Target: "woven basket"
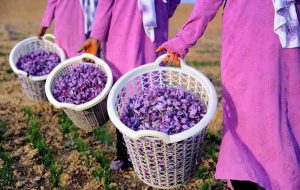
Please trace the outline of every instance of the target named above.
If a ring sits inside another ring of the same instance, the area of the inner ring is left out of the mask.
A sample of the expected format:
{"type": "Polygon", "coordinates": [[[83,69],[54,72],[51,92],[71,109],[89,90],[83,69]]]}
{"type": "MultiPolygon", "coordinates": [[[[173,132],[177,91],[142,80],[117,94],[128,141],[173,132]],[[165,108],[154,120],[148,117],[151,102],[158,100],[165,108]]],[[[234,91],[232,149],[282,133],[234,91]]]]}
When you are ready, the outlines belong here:
{"type": "Polygon", "coordinates": [[[46,34],[40,40],[36,37],[31,37],[23,40],[14,46],[9,56],[9,62],[11,67],[15,74],[17,74],[23,91],[30,100],[39,102],[47,100],[45,92],[45,82],[48,76],[49,75],[41,76],[31,76],[26,72],[17,68],[16,65],[19,58],[24,55],[30,52],[43,49],[49,51],[56,53],[60,57],[61,61],[65,61],[65,53],[60,47],[49,40],[46,39],[49,38],[54,41],[55,37],[51,34],[46,34]]]}
{"type": "Polygon", "coordinates": [[[57,108],[63,109],[70,119],[74,122],[76,126],[85,130],[90,131],[97,127],[98,127],[105,123],[109,119],[108,117],[106,105],[107,96],[111,88],[113,82],[113,78],[111,70],[107,64],[102,60],[90,54],[82,54],[82,55],[69,59],[63,62],[59,65],[50,73],[48,78],[46,82],[45,89],[48,100],[53,105],[57,108]],[[71,103],[67,103],[59,102],[55,99],[52,93],[53,88],[56,80],[62,75],[78,64],[90,64],[94,65],[102,70],[107,76],[107,82],[104,88],[100,94],[93,99],[83,104],[76,105],[71,103]],[[88,63],[83,60],[89,59],[95,62],[93,63],[88,63]]]}
{"type": "Polygon", "coordinates": [[[115,127],[119,129],[125,140],[129,155],[132,161],[135,171],[140,179],[147,184],[155,188],[166,189],[175,188],[184,184],[194,175],[200,160],[203,141],[206,127],[211,120],[217,108],[217,95],[214,87],[207,77],[198,71],[188,66],[181,59],[181,68],[167,67],[160,66],[160,62],[164,59],[165,54],[157,59],[154,63],[147,64],[139,67],[127,73],[116,82],[111,91],[108,98],[108,110],[109,116],[115,127]],[[180,87],[194,94],[206,105],[206,114],[198,124],[189,129],[177,134],[172,135],[168,135],[162,132],[151,130],[143,130],[135,131],[122,123],[120,117],[130,98],[135,95],[143,94],[144,91],[157,87],[180,87]]]}

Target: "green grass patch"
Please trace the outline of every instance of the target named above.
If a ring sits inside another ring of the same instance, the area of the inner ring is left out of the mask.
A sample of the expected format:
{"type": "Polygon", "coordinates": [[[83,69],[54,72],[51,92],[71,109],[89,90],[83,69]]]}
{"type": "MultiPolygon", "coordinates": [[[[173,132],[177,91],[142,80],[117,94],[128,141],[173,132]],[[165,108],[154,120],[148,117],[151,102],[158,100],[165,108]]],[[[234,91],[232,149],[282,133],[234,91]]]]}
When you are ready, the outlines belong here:
{"type": "Polygon", "coordinates": [[[1,119],[0,122],[0,158],[3,164],[0,167],[0,189],[4,189],[2,188],[7,185],[10,186],[12,186],[13,182],[12,161],[10,157],[4,150],[2,145],[4,138],[3,140],[3,136],[6,130],[6,124],[1,119]]]}
{"type": "Polygon", "coordinates": [[[111,175],[108,170],[103,169],[105,170],[103,170],[103,175],[101,179],[101,183],[103,186],[105,190],[115,190],[118,188],[110,185],[111,181],[111,175]]]}
{"type": "Polygon", "coordinates": [[[104,175],[105,170],[102,168],[99,167],[95,169],[92,173],[93,177],[97,180],[101,180],[104,175]]]}
{"type": "Polygon", "coordinates": [[[209,173],[208,169],[203,166],[200,166],[197,171],[196,174],[196,178],[201,179],[205,179],[209,178],[209,173]]]}
{"type": "Polygon", "coordinates": [[[106,125],[104,125],[100,127],[95,128],[93,134],[94,132],[94,137],[101,142],[106,145],[112,145],[113,141],[111,136],[108,133],[107,127],[108,128],[106,125]]]}
{"type": "Polygon", "coordinates": [[[74,148],[78,150],[81,154],[85,156],[89,154],[89,147],[88,143],[83,140],[79,135],[76,128],[74,127],[73,123],[63,111],[62,111],[58,114],[60,129],[63,134],[68,136],[69,140],[71,140],[73,145],[74,145],[74,148]]]}
{"type": "Polygon", "coordinates": [[[31,108],[29,107],[23,107],[22,109],[21,107],[21,112],[24,114],[28,121],[33,115],[33,112],[31,108]]]}
{"type": "Polygon", "coordinates": [[[8,154],[4,152],[3,147],[2,149],[2,144],[0,144],[0,158],[4,164],[0,167],[0,186],[2,187],[6,185],[7,185],[11,186],[13,183],[13,178],[12,165],[12,161],[8,154]]]}
{"type": "Polygon", "coordinates": [[[205,180],[201,186],[200,186],[199,190],[212,190],[213,182],[210,180],[206,180],[206,182],[205,180]]]}
{"type": "MultiPolygon", "coordinates": [[[[109,171],[109,167],[110,165],[109,160],[107,160],[105,155],[102,151],[90,149],[88,143],[80,137],[77,128],[74,127],[73,123],[67,116],[63,111],[58,114],[59,120],[60,128],[62,132],[71,143],[71,147],[75,148],[85,159],[87,159],[88,166],[92,166],[93,162],[90,159],[89,155],[92,155],[98,163],[102,166],[97,168],[93,170],[92,174],[95,179],[101,181],[102,186],[106,190],[116,190],[117,188],[111,185],[110,186],[111,180],[111,175],[109,171]]],[[[99,128],[96,128],[93,132],[94,137],[102,143],[107,145],[111,145],[113,141],[111,136],[107,132],[107,126],[103,126],[99,128]]]]}
{"type": "Polygon", "coordinates": [[[99,150],[96,150],[94,154],[96,155],[94,155],[95,157],[97,162],[99,162],[104,169],[109,169],[110,165],[110,164],[109,160],[108,160],[103,152],[99,150]]]}
{"type": "Polygon", "coordinates": [[[73,131],[74,131],[74,127],[73,123],[62,110],[58,115],[60,127],[61,130],[64,135],[68,134],[73,131]]]}
{"type": "Polygon", "coordinates": [[[53,150],[46,144],[46,140],[45,139],[40,132],[41,126],[38,120],[38,118],[29,107],[23,107],[21,111],[23,112],[27,119],[29,127],[27,132],[29,137],[30,142],[32,143],[33,147],[37,149],[41,157],[39,161],[43,164],[45,165],[45,167],[49,169],[51,176],[51,182],[53,187],[59,187],[59,180],[60,176],[62,173],[62,167],[58,162],[54,155],[53,150]]]}
{"type": "Polygon", "coordinates": [[[88,143],[83,140],[82,138],[78,137],[74,139],[75,148],[81,153],[81,154],[86,155],[89,153],[89,147],[88,143]]]}
{"type": "Polygon", "coordinates": [[[187,63],[191,66],[198,67],[200,66],[207,67],[219,66],[220,64],[220,62],[218,61],[200,61],[194,60],[187,63]]]}
{"type": "Polygon", "coordinates": [[[216,163],[217,159],[219,150],[219,147],[221,143],[221,137],[218,136],[212,133],[207,132],[206,141],[204,148],[205,152],[205,155],[203,155],[207,158],[210,158],[214,160],[216,163]]]}
{"type": "Polygon", "coordinates": [[[63,171],[63,168],[61,164],[57,162],[54,162],[50,165],[49,169],[51,176],[51,180],[54,187],[58,187],[59,185],[60,177],[63,171]]]}
{"type": "Polygon", "coordinates": [[[226,183],[222,181],[218,181],[214,180],[214,173],[216,166],[217,159],[219,150],[219,147],[221,143],[221,135],[217,135],[213,133],[209,132],[207,132],[205,142],[203,147],[204,149],[204,153],[203,158],[206,162],[206,164],[204,164],[200,165],[196,173],[196,178],[199,179],[203,180],[203,182],[199,188],[199,190],[222,190],[226,187],[226,183]]]}

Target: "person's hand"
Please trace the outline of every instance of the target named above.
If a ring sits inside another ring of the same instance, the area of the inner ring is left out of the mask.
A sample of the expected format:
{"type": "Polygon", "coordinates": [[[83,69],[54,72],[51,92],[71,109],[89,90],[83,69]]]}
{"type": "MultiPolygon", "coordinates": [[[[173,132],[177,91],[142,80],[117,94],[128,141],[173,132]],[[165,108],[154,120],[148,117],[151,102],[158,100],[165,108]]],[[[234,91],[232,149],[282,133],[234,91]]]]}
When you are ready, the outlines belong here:
{"type": "Polygon", "coordinates": [[[79,51],[80,52],[84,50],[87,53],[94,54],[92,55],[97,55],[98,50],[101,46],[101,42],[99,40],[92,38],[90,38],[86,40],[83,44],[83,45],[79,51]]]}
{"type": "MultiPolygon", "coordinates": [[[[163,63],[168,64],[172,65],[171,64],[178,66],[180,63],[180,62],[179,58],[177,54],[173,52],[167,52],[167,54],[163,61],[163,63]]],[[[166,50],[166,49],[162,44],[161,46],[157,48],[155,52],[158,53],[164,50],[166,50]]]]}
{"type": "Polygon", "coordinates": [[[40,39],[44,36],[48,28],[46,27],[41,27],[38,33],[37,32],[37,37],[40,39]]]}

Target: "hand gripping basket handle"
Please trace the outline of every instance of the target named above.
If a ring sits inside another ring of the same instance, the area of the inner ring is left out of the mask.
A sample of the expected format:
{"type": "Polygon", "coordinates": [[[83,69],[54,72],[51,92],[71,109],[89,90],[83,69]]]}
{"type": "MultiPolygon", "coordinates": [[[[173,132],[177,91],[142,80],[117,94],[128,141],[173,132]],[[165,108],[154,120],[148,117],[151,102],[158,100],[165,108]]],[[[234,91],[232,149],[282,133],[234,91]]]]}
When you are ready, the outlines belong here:
{"type": "Polygon", "coordinates": [[[168,135],[165,133],[157,131],[151,130],[138,130],[140,131],[136,131],[134,134],[130,135],[134,140],[138,140],[139,138],[146,137],[155,137],[159,138],[159,139],[164,141],[165,143],[169,143],[170,141],[169,135],[168,135]]]}
{"type": "Polygon", "coordinates": [[[46,34],[41,38],[45,40],[46,39],[48,39],[53,41],[57,38],[52,34],[48,33],[46,34]]]}
{"type": "MultiPolygon", "coordinates": [[[[163,60],[168,54],[164,54],[160,56],[154,61],[154,63],[153,64],[158,67],[160,67],[160,64],[163,60]]],[[[180,67],[182,68],[187,66],[186,62],[182,59],[180,58],[179,57],[180,63],[180,67]]]]}

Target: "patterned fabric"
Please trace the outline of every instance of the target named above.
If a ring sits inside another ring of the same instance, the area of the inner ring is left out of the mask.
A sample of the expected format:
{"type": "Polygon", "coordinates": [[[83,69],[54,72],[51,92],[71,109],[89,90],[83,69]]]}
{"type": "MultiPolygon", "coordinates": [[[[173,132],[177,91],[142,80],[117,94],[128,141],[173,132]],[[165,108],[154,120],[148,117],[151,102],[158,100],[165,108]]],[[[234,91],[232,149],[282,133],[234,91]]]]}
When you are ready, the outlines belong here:
{"type": "Polygon", "coordinates": [[[95,15],[98,3],[98,0],[80,0],[81,5],[83,10],[84,18],[84,30],[85,34],[89,34],[91,32],[94,22],[95,15]]]}
{"type": "MultiPolygon", "coordinates": [[[[150,39],[153,42],[155,39],[155,29],[157,26],[156,17],[155,0],[138,0],[138,5],[139,9],[142,13],[143,17],[142,15],[144,29],[147,35],[150,39]]],[[[161,0],[165,3],[167,3],[167,0],[161,0]]]]}
{"type": "MultiPolygon", "coordinates": [[[[226,6],[223,13],[222,30],[222,59],[221,64],[223,115],[223,135],[215,178],[222,179],[244,180],[254,182],[268,190],[300,190],[300,100],[300,48],[282,48],[279,38],[274,32],[274,7],[272,1],[264,0],[257,1],[245,0],[227,0],[226,6]]],[[[176,37],[165,43],[164,46],[169,50],[184,56],[203,34],[210,20],[212,20],[225,0],[197,0],[192,13],[183,28],[177,33],[176,37]]],[[[296,10],[300,14],[300,1],[296,0],[296,10]]]]}
{"type": "Polygon", "coordinates": [[[280,41],[282,45],[282,47],[286,48],[290,48],[299,47],[300,45],[300,27],[295,5],[295,0],[273,0],[273,4],[275,9],[274,28],[275,33],[279,35],[280,41]]]}

